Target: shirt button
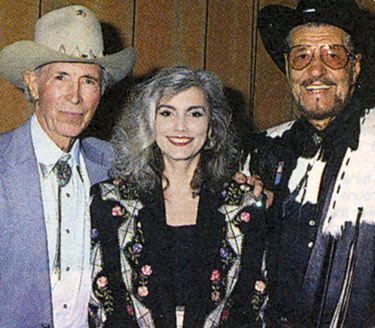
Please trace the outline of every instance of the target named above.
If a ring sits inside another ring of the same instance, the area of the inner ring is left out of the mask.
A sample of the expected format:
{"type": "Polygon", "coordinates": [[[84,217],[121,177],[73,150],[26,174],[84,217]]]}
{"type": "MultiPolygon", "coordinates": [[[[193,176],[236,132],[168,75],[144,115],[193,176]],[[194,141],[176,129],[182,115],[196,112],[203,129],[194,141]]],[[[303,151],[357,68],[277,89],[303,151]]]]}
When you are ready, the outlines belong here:
{"type": "Polygon", "coordinates": [[[310,226],[314,226],[316,223],[316,221],[314,220],[310,220],[309,223],[310,226]]]}
{"type": "Polygon", "coordinates": [[[70,230],[68,229],[66,229],[66,233],[69,234],[70,234],[70,230]]]}
{"type": "Polygon", "coordinates": [[[63,308],[66,309],[67,309],[68,305],[67,304],[63,304],[63,308]]]}
{"type": "Polygon", "coordinates": [[[70,271],[70,267],[66,267],[66,270],[67,272],[70,271]]]}
{"type": "Polygon", "coordinates": [[[70,198],[70,193],[66,193],[66,197],[69,198],[70,198]]]}
{"type": "Polygon", "coordinates": [[[307,246],[310,248],[312,248],[314,244],[312,241],[310,241],[307,246]]]}

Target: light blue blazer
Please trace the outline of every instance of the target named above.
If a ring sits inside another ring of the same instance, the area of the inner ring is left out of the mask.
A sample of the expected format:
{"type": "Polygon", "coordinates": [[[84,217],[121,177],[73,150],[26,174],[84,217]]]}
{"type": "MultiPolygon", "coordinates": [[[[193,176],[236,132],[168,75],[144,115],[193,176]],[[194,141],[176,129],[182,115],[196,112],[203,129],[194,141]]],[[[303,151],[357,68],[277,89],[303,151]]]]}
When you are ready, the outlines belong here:
{"type": "MultiPolygon", "coordinates": [[[[15,328],[53,327],[51,293],[50,287],[47,242],[37,164],[31,140],[30,119],[19,128],[0,134],[0,327],[15,328]]],[[[94,184],[103,180],[107,179],[107,173],[110,166],[111,149],[108,143],[94,138],[87,138],[82,141],[82,150],[91,183],[94,184]]]]}

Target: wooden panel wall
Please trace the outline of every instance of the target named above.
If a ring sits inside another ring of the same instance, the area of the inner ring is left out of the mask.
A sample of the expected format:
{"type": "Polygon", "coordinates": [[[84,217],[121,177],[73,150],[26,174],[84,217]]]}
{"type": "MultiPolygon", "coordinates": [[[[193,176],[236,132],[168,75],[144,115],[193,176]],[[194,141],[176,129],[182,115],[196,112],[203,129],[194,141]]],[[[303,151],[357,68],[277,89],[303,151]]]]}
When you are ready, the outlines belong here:
{"type": "MultiPolygon", "coordinates": [[[[234,115],[241,131],[245,133],[252,129],[263,129],[292,118],[291,100],[284,76],[276,67],[265,51],[255,28],[257,10],[266,5],[274,3],[295,7],[297,0],[173,0],[20,0],[14,1],[0,0],[0,48],[18,40],[33,38],[33,26],[38,17],[54,9],[77,3],[85,5],[96,13],[103,24],[107,53],[113,53],[126,46],[133,45],[138,53],[132,81],[137,81],[157,68],[184,64],[213,71],[221,78],[227,88],[227,93],[234,110],[234,115]]],[[[31,106],[27,104],[22,93],[9,83],[0,78],[0,132],[22,124],[32,112],[31,106]]],[[[108,119],[113,119],[116,114],[115,108],[120,106],[130,82],[126,81],[112,91],[103,102],[105,109],[100,120],[101,124],[108,119]]],[[[375,11],[375,3],[370,0],[357,0],[360,6],[375,11]]],[[[101,137],[108,137],[104,132],[101,137]]]]}
{"type": "MultiPolygon", "coordinates": [[[[39,18],[39,3],[34,0],[29,0],[17,1],[16,7],[12,1],[0,0],[0,20],[1,24],[0,33],[0,48],[21,39],[33,39],[34,22],[39,18]]],[[[0,78],[0,132],[19,125],[29,117],[32,112],[32,106],[25,101],[23,94],[12,85],[0,78]]]]}

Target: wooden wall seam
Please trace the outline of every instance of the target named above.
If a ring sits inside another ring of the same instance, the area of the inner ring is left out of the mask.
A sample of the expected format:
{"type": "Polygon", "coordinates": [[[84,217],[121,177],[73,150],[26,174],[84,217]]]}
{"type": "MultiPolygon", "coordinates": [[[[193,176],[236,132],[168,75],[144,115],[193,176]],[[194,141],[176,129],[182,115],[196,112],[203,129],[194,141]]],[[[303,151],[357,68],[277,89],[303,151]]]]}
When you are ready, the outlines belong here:
{"type": "Polygon", "coordinates": [[[210,0],[207,0],[206,3],[205,22],[204,42],[203,55],[203,65],[202,69],[206,70],[207,64],[207,53],[208,35],[208,30],[209,16],[209,12],[210,0]]]}

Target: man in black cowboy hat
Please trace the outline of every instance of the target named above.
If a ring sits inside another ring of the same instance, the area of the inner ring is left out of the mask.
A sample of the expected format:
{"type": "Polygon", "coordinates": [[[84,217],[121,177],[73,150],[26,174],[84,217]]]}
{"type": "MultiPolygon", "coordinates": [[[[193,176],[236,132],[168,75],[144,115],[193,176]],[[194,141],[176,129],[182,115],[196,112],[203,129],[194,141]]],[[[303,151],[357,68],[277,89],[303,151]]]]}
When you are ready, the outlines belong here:
{"type": "Polygon", "coordinates": [[[266,188],[273,190],[275,199],[269,214],[269,223],[272,230],[268,255],[269,303],[266,315],[268,327],[375,327],[375,162],[372,158],[375,154],[375,110],[364,109],[355,94],[355,86],[359,76],[366,43],[365,33],[369,31],[374,18],[366,12],[359,9],[354,0],[301,0],[296,9],[275,5],[267,6],[260,11],[258,24],[264,45],[280,69],[285,73],[295,102],[301,114],[301,119],[281,125],[268,131],[262,135],[251,160],[253,172],[262,176],[266,188]]]}
{"type": "Polygon", "coordinates": [[[34,104],[35,112],[29,120],[18,128],[0,135],[0,326],[9,328],[30,327],[63,327],[88,328],[88,304],[91,290],[90,235],[90,220],[89,209],[91,185],[107,178],[111,153],[108,143],[94,138],[80,138],[81,133],[91,121],[105,87],[121,80],[131,71],[135,61],[134,49],[127,48],[111,55],[104,55],[102,32],[99,21],[93,12],[82,6],[68,6],[48,13],[40,18],[35,26],[35,39],[15,42],[0,51],[0,75],[20,88],[24,89],[34,104]]]}

